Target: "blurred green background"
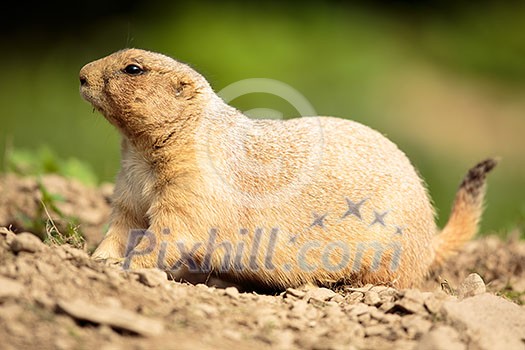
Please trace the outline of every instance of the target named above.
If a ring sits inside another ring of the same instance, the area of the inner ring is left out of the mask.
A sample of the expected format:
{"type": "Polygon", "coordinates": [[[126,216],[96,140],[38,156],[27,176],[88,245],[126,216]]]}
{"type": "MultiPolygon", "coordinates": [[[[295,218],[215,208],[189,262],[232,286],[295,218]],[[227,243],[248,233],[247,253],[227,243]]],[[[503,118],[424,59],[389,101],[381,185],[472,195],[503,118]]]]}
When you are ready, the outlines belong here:
{"type": "MultiPolygon", "coordinates": [[[[302,93],[321,115],[331,115],[352,119],[368,125],[387,135],[406,152],[426,181],[437,208],[441,226],[446,221],[456,189],[468,168],[487,156],[502,156],[500,167],[490,176],[486,211],[482,231],[504,233],[517,226],[523,228],[525,224],[525,10],[524,2],[410,1],[380,1],[349,3],[340,1],[289,3],[276,2],[252,3],[237,1],[213,2],[114,1],[110,3],[94,0],[69,7],[44,3],[27,10],[22,5],[1,12],[2,43],[0,91],[0,160],[6,169],[7,155],[14,150],[28,150],[23,156],[71,158],[68,164],[82,168],[92,166],[98,182],[112,181],[119,166],[119,138],[116,131],[78,95],[78,71],[84,64],[125,47],[137,47],[162,52],[189,64],[206,76],[216,91],[236,81],[249,78],[271,78],[287,83],[302,93]]],[[[231,103],[240,109],[269,108],[280,109],[287,118],[298,112],[278,98],[261,94],[241,97],[231,103]]]]}

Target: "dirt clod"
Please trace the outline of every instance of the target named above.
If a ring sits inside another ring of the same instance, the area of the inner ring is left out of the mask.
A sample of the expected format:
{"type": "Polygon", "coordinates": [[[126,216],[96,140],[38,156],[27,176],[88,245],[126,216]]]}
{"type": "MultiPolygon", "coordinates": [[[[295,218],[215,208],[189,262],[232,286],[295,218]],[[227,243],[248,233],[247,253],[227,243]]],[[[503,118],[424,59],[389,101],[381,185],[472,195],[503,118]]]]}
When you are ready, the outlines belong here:
{"type": "Polygon", "coordinates": [[[30,233],[25,232],[20,234],[19,234],[11,241],[10,246],[11,250],[16,253],[23,252],[34,253],[42,250],[47,247],[42,243],[40,239],[34,235],[30,233]]]}
{"type": "Polygon", "coordinates": [[[139,281],[145,285],[151,287],[155,287],[167,282],[167,273],[158,269],[140,269],[132,272],[139,276],[139,281]]]}
{"type": "Polygon", "coordinates": [[[118,329],[132,332],[140,335],[149,336],[158,336],[164,331],[164,327],[163,323],[157,320],[147,318],[140,315],[124,309],[115,307],[100,307],[90,303],[80,300],[73,301],[59,301],[58,308],[76,319],[92,322],[97,324],[108,325],[118,329]]]}
{"type": "Polygon", "coordinates": [[[444,350],[465,350],[467,346],[459,340],[459,336],[457,332],[454,328],[447,326],[439,326],[434,329],[427,333],[428,334],[423,335],[419,343],[414,350],[425,350],[429,349],[444,350]]]}
{"type": "Polygon", "coordinates": [[[485,349],[523,349],[523,343],[521,339],[525,336],[525,312],[524,308],[506,300],[487,293],[483,293],[463,300],[459,302],[455,301],[449,301],[444,304],[442,311],[445,318],[458,329],[470,335],[470,341],[475,344],[474,348],[485,349]]]}
{"type": "Polygon", "coordinates": [[[21,293],[23,289],[23,285],[22,284],[11,279],[2,277],[0,275],[0,300],[4,298],[11,297],[16,297],[21,293]]]}

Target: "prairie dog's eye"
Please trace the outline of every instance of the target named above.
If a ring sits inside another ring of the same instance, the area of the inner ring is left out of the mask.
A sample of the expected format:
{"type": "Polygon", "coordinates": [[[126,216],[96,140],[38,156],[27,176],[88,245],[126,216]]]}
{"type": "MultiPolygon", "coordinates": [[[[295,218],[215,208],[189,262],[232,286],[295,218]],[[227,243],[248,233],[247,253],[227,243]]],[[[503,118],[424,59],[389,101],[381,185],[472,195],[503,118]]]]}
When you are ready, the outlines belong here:
{"type": "Polygon", "coordinates": [[[123,71],[127,74],[132,75],[139,75],[143,73],[144,71],[141,67],[135,64],[130,64],[126,66],[123,71]]]}

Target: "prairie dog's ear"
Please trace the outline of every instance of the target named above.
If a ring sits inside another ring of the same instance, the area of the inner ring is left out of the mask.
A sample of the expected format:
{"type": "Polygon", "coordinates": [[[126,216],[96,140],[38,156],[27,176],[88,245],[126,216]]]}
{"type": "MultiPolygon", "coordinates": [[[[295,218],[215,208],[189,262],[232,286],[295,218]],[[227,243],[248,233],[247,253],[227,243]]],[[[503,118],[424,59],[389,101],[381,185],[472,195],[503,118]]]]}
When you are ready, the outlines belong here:
{"type": "Polygon", "coordinates": [[[187,100],[193,98],[195,94],[195,82],[189,79],[185,79],[183,78],[181,79],[177,79],[174,81],[175,95],[178,98],[187,100]]]}

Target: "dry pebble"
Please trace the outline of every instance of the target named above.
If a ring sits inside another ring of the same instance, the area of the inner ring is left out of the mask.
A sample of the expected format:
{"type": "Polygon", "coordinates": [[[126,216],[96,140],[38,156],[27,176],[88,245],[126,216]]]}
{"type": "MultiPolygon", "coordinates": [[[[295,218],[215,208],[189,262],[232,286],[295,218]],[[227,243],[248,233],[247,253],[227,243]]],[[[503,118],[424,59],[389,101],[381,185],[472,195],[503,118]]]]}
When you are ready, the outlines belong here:
{"type": "Polygon", "coordinates": [[[450,326],[438,326],[422,336],[420,341],[414,350],[426,350],[430,349],[443,350],[464,350],[468,347],[459,340],[459,336],[457,332],[450,326]]]}
{"type": "Polygon", "coordinates": [[[381,303],[381,299],[379,296],[378,292],[374,291],[371,290],[371,291],[366,292],[364,298],[364,303],[375,306],[381,303]]]}
{"type": "Polygon", "coordinates": [[[119,329],[123,329],[144,336],[159,336],[164,330],[164,326],[161,321],[147,318],[138,314],[125,309],[114,307],[102,307],[79,300],[73,301],[59,301],[57,305],[60,310],[77,319],[92,322],[97,324],[108,325],[119,329]]]}
{"type": "Polygon", "coordinates": [[[7,278],[1,277],[0,275],[0,300],[3,298],[16,297],[20,296],[20,295],[24,289],[24,286],[20,283],[14,280],[7,278]]]}
{"type": "Polygon", "coordinates": [[[292,288],[288,288],[285,293],[285,296],[292,296],[301,299],[305,297],[306,293],[306,292],[296,289],[292,288]]]}
{"type": "Polygon", "coordinates": [[[139,277],[139,282],[140,282],[149,287],[156,287],[166,282],[167,282],[167,273],[158,269],[140,269],[131,272],[135,274],[139,277]]]}
{"type": "Polygon", "coordinates": [[[348,302],[351,303],[359,303],[363,301],[364,297],[364,293],[362,292],[352,292],[348,297],[348,302]]]}
{"type": "Polygon", "coordinates": [[[357,318],[359,322],[360,323],[366,326],[367,325],[369,325],[371,320],[371,316],[368,310],[367,311],[367,312],[360,315],[357,318]]]}
{"type": "Polygon", "coordinates": [[[34,253],[41,251],[47,248],[44,244],[39,238],[34,235],[30,233],[25,232],[17,235],[13,239],[10,244],[11,250],[15,253],[23,252],[34,253]]]}
{"type": "Polygon", "coordinates": [[[330,300],[337,303],[342,303],[346,300],[345,299],[341,294],[335,294],[337,295],[333,296],[330,300]]]}
{"type": "Polygon", "coordinates": [[[357,317],[368,312],[370,307],[368,305],[364,304],[357,304],[350,308],[349,316],[352,317],[357,317]]]}
{"type": "Polygon", "coordinates": [[[311,300],[311,299],[319,301],[327,301],[329,300],[337,294],[333,291],[329,289],[325,288],[313,288],[306,292],[305,296],[304,297],[307,301],[311,300]]]}
{"type": "Polygon", "coordinates": [[[0,227],[0,234],[4,236],[4,239],[7,245],[11,245],[11,243],[14,239],[16,236],[13,232],[4,227],[0,227]]]}
{"type": "Polygon", "coordinates": [[[459,299],[462,299],[485,293],[486,291],[486,287],[484,282],[480,275],[476,273],[471,273],[460,285],[457,292],[459,299]]]}
{"type": "Polygon", "coordinates": [[[390,332],[388,326],[379,324],[377,325],[373,325],[365,328],[365,335],[369,337],[372,336],[385,336],[389,334],[390,332]]]}
{"type": "Polygon", "coordinates": [[[426,311],[424,307],[424,298],[422,293],[418,290],[413,289],[409,289],[403,291],[399,293],[400,299],[395,302],[395,306],[399,308],[408,313],[425,313],[426,311]]]}
{"type": "Polygon", "coordinates": [[[424,304],[425,308],[427,309],[429,313],[433,314],[437,314],[441,308],[443,304],[444,300],[437,297],[433,294],[425,299],[424,304]]]}
{"type": "Polygon", "coordinates": [[[396,304],[392,301],[387,301],[389,302],[384,302],[379,308],[380,310],[385,312],[389,312],[395,308],[396,304]]]}
{"type": "Polygon", "coordinates": [[[208,304],[201,303],[194,306],[194,308],[198,311],[200,311],[203,315],[204,316],[211,317],[215,316],[219,314],[219,312],[217,308],[213,306],[208,304]]]}
{"type": "Polygon", "coordinates": [[[427,332],[431,328],[432,324],[431,322],[418,315],[408,315],[405,317],[401,318],[401,324],[405,329],[410,338],[414,338],[418,337],[427,332]]]}
{"type": "Polygon", "coordinates": [[[237,288],[233,287],[227,287],[224,291],[225,295],[226,295],[233,299],[238,299],[240,294],[237,288]]]}

